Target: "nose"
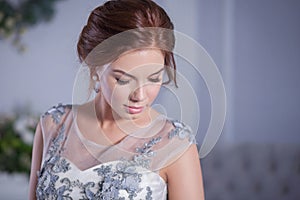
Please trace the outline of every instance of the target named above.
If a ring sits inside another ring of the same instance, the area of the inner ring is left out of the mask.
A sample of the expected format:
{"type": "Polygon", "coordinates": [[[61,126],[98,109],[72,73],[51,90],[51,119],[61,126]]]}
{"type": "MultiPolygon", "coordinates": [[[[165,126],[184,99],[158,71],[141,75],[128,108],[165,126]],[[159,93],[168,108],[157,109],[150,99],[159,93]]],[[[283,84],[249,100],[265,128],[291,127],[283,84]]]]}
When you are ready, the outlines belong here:
{"type": "Polygon", "coordinates": [[[134,102],[139,102],[144,101],[146,96],[145,95],[145,90],[144,86],[140,86],[134,90],[131,94],[130,96],[130,100],[134,102]]]}

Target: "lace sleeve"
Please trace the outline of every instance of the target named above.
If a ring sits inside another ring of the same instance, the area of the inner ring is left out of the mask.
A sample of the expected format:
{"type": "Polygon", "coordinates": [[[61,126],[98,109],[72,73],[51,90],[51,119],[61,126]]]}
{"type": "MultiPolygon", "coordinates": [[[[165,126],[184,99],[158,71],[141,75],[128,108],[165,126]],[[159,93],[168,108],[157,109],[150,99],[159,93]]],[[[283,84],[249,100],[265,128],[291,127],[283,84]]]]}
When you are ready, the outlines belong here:
{"type": "Polygon", "coordinates": [[[42,116],[41,114],[40,121],[43,139],[43,162],[45,159],[47,151],[48,152],[51,142],[57,135],[62,127],[63,122],[66,116],[66,114],[71,106],[67,105],[59,104],[55,106],[54,106],[46,111],[42,116]]]}
{"type": "Polygon", "coordinates": [[[155,156],[152,163],[152,167],[153,171],[157,171],[171,164],[181,157],[185,152],[192,144],[196,144],[195,134],[193,132],[189,126],[184,123],[177,120],[168,120],[167,127],[163,131],[163,133],[161,133],[162,137],[160,144],[156,146],[154,150],[153,151],[155,152],[155,156]]]}

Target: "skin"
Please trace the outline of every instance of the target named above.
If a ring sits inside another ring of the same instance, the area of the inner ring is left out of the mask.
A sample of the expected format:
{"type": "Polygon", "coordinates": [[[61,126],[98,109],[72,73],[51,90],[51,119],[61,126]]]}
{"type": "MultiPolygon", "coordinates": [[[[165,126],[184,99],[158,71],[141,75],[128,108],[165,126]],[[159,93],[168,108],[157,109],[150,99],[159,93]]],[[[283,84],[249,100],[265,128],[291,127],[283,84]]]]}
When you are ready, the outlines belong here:
{"type": "Polygon", "coordinates": [[[101,94],[98,95],[96,101],[96,112],[101,109],[100,118],[101,124],[105,127],[105,121],[132,122],[139,124],[141,124],[147,120],[149,121],[149,117],[154,117],[150,106],[157,96],[161,87],[164,67],[164,56],[159,50],[141,50],[124,54],[115,61],[104,71],[98,72],[97,74],[100,80],[100,88],[101,94]],[[143,107],[143,111],[135,114],[130,114],[128,106],[143,107]],[[112,115],[107,115],[108,112],[112,115]]]}
{"type": "MultiPolygon", "coordinates": [[[[141,127],[145,126],[158,116],[157,112],[150,107],[157,96],[161,87],[164,70],[164,56],[159,50],[151,49],[133,51],[120,56],[117,60],[113,62],[105,69],[100,69],[95,72],[97,77],[100,82],[100,91],[93,102],[84,105],[78,108],[79,110],[77,118],[78,125],[82,132],[90,133],[85,137],[97,143],[102,143],[97,136],[96,132],[102,130],[108,140],[103,143],[117,144],[120,141],[131,131],[141,127]]],[[[195,200],[199,200],[204,199],[201,168],[196,145],[192,144],[189,148],[180,158],[168,166],[160,170],[159,174],[168,184],[168,194],[169,200],[180,200],[184,199],[195,200]]],[[[37,181],[36,173],[40,168],[42,157],[43,141],[40,126],[38,125],[36,132],[34,143],[32,164],[30,180],[30,199],[35,199],[35,189],[37,181]]]]}
{"type": "Polygon", "coordinates": [[[31,168],[30,178],[29,187],[29,199],[36,199],[35,192],[36,187],[37,183],[37,173],[40,169],[42,157],[43,142],[43,138],[41,129],[40,124],[38,124],[36,130],[33,145],[32,155],[31,168]]]}

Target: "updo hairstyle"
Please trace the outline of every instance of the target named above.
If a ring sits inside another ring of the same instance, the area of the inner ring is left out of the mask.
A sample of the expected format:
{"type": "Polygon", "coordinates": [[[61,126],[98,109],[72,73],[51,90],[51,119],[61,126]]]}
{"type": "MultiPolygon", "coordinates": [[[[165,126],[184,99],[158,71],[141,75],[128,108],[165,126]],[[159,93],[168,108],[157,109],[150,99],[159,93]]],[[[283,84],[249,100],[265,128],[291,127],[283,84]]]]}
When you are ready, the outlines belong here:
{"type": "Polygon", "coordinates": [[[173,53],[175,43],[175,39],[173,31],[174,26],[166,12],[154,2],[150,0],[110,0],[93,10],[90,15],[86,24],[81,32],[77,46],[77,51],[80,62],[86,64],[90,68],[91,76],[95,71],[96,67],[102,66],[115,60],[122,54],[128,51],[149,48],[156,48],[162,51],[165,57],[165,69],[168,76],[168,81],[166,83],[173,81],[176,86],[176,66],[173,53]]]}

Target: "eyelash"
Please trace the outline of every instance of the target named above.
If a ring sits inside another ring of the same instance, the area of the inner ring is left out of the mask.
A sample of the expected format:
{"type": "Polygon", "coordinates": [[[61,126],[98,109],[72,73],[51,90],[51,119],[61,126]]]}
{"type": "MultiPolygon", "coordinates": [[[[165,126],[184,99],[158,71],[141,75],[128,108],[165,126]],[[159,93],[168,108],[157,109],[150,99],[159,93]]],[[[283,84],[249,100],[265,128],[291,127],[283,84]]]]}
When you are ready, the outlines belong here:
{"type": "Polygon", "coordinates": [[[118,84],[120,85],[124,85],[129,83],[131,81],[127,80],[122,80],[118,78],[115,78],[118,84]]]}
{"type": "MultiPolygon", "coordinates": [[[[121,85],[125,85],[129,83],[131,81],[129,80],[122,80],[119,78],[115,78],[118,84],[121,85]]],[[[149,78],[149,81],[156,83],[161,81],[161,79],[159,78],[149,78]]]]}
{"type": "Polygon", "coordinates": [[[161,81],[161,79],[159,78],[152,78],[148,80],[151,80],[149,81],[156,83],[161,81]]]}

